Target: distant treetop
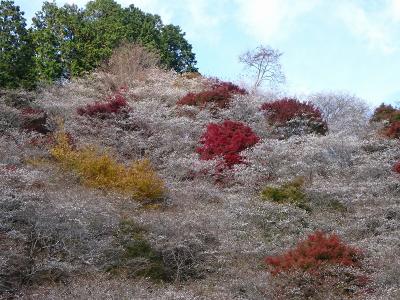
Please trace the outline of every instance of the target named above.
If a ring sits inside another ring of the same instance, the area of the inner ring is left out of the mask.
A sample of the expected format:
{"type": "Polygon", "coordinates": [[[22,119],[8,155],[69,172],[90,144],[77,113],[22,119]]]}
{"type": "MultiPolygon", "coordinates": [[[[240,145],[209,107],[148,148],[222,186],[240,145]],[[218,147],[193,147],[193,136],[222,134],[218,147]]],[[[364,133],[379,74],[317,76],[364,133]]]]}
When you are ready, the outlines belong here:
{"type": "MultiPolygon", "coordinates": [[[[1,27],[0,44],[10,44],[16,53],[18,48],[29,47],[22,55],[28,55],[23,61],[32,60],[31,64],[21,64],[30,66],[30,72],[26,71],[22,72],[24,74],[35,73],[38,80],[50,82],[82,75],[93,70],[109,59],[114,49],[126,42],[140,44],[152,51],[158,53],[163,67],[180,72],[186,72],[197,71],[195,55],[192,51],[192,46],[185,38],[185,34],[179,26],[163,24],[159,16],[146,13],[132,5],[124,8],[114,0],[95,0],[87,3],[84,9],[74,5],[66,4],[60,8],[55,2],[44,1],[42,8],[32,20],[32,28],[26,30],[26,25],[18,6],[14,5],[13,1],[1,1],[0,16],[1,27]],[[22,32],[20,40],[16,41],[10,41],[16,31],[22,32]],[[9,20],[10,11],[14,11],[15,18],[9,20]],[[33,42],[28,45],[25,39],[33,42]]],[[[6,58],[13,53],[7,54],[6,46],[0,46],[0,63],[5,64],[4,70],[13,67],[13,62],[17,58],[6,58]]],[[[8,87],[13,80],[7,78],[13,78],[17,75],[4,75],[2,71],[0,75],[5,78],[0,80],[0,87],[8,87]]],[[[30,77],[30,82],[37,80],[30,77]]]]}

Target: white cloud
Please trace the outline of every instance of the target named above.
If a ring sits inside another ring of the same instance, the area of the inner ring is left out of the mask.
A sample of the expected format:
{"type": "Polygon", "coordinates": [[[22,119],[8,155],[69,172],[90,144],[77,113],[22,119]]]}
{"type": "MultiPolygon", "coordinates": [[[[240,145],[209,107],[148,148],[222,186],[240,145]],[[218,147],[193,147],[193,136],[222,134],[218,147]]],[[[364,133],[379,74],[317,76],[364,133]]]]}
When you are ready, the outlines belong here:
{"type": "Polygon", "coordinates": [[[294,25],[297,18],[311,11],[321,1],[317,0],[235,0],[238,6],[237,17],[240,23],[244,26],[248,34],[261,42],[268,42],[272,39],[288,34],[294,25]]]}
{"type": "MultiPolygon", "coordinates": [[[[169,1],[159,0],[115,0],[123,6],[128,6],[132,4],[145,12],[160,15],[164,24],[169,24],[180,25],[183,31],[187,32],[187,37],[192,40],[196,40],[214,45],[219,40],[221,29],[220,25],[225,18],[224,9],[231,2],[228,0],[218,0],[214,1],[206,0],[195,0],[191,1],[183,0],[173,0],[169,1]],[[179,19],[180,24],[176,23],[179,19]]],[[[76,4],[83,7],[90,0],[69,0],[64,2],[71,4],[76,4]]]]}
{"type": "Polygon", "coordinates": [[[390,4],[382,2],[382,9],[379,11],[368,11],[362,6],[354,2],[346,1],[338,8],[338,15],[352,34],[365,41],[373,48],[381,51],[386,54],[390,54],[396,51],[398,48],[394,34],[391,26],[392,24],[390,14],[394,13],[390,8],[391,5],[397,6],[400,10],[400,1],[396,0],[392,0],[390,4]]]}
{"type": "MultiPolygon", "coordinates": [[[[179,0],[166,1],[160,0],[128,0],[125,2],[130,2],[147,12],[160,14],[164,23],[175,23],[171,20],[179,20],[181,26],[191,40],[196,40],[213,44],[219,40],[221,23],[224,18],[224,4],[229,3],[228,0],[211,1],[209,0],[197,0],[193,1],[179,0]]],[[[124,3],[124,1],[119,1],[120,3],[124,3]]]]}
{"type": "Polygon", "coordinates": [[[161,16],[163,23],[167,24],[171,23],[173,18],[174,12],[173,6],[167,4],[169,3],[161,0],[121,0],[117,2],[125,6],[129,6],[131,4],[139,8],[145,12],[156,14],[160,16],[161,16]]]}
{"type": "Polygon", "coordinates": [[[389,6],[389,13],[394,21],[400,21],[400,0],[391,0],[389,6]]]}
{"type": "MultiPolygon", "coordinates": [[[[241,31],[247,34],[260,43],[270,43],[289,38],[300,18],[315,11],[318,5],[318,14],[323,14],[327,18],[335,18],[335,12],[339,19],[354,36],[366,42],[372,49],[376,49],[386,54],[392,53],[400,47],[398,41],[398,30],[392,29],[399,25],[400,19],[400,0],[382,0],[370,2],[363,0],[305,0],[197,0],[190,1],[184,0],[117,0],[121,5],[126,6],[132,4],[147,12],[160,15],[165,24],[172,23],[181,26],[190,40],[215,45],[220,39],[225,26],[230,26],[237,24],[242,27],[241,31]],[[368,9],[368,3],[373,3],[374,10],[368,9]]],[[[68,3],[74,3],[81,6],[88,2],[87,0],[69,0],[68,3]]]]}
{"type": "MultiPolygon", "coordinates": [[[[173,12],[173,7],[164,1],[158,0],[117,0],[115,1],[123,6],[128,6],[132,4],[146,12],[160,15],[164,23],[171,23],[173,12]]],[[[83,6],[91,0],[66,0],[58,2],[61,3],[75,4],[79,6],[83,6]]]]}
{"type": "MultiPolygon", "coordinates": [[[[69,1],[64,1],[64,3],[71,4],[69,5],[75,4],[79,6],[83,6],[88,2],[90,1],[86,0],[67,0],[69,1]]],[[[62,1],[59,2],[62,3],[62,1]]]]}
{"type": "Polygon", "coordinates": [[[196,1],[183,1],[186,3],[182,3],[181,9],[188,10],[184,12],[187,16],[184,26],[184,30],[188,32],[188,36],[191,40],[195,39],[208,42],[210,44],[216,44],[220,40],[221,30],[221,26],[226,16],[224,14],[224,3],[229,1],[221,0],[218,3],[207,0],[198,0],[196,1]]]}

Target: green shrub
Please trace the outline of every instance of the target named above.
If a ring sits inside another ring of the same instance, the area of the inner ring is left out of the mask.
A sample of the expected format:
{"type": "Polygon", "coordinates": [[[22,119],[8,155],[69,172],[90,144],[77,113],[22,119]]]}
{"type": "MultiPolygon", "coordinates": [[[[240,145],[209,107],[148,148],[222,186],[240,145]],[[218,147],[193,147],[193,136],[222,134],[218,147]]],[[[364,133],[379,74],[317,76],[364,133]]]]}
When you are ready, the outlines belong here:
{"type": "Polygon", "coordinates": [[[167,276],[161,254],[156,251],[145,237],[146,231],[131,220],[122,220],[119,225],[114,237],[114,247],[107,255],[111,261],[106,266],[106,270],[114,274],[125,274],[132,277],[144,277],[156,281],[160,281],[167,280],[167,276]]]}
{"type": "Polygon", "coordinates": [[[268,186],[264,188],[261,192],[261,198],[264,200],[271,201],[280,204],[289,204],[294,205],[307,211],[310,211],[311,209],[309,205],[309,201],[306,196],[303,190],[304,178],[299,177],[278,187],[274,186],[268,186]]]}

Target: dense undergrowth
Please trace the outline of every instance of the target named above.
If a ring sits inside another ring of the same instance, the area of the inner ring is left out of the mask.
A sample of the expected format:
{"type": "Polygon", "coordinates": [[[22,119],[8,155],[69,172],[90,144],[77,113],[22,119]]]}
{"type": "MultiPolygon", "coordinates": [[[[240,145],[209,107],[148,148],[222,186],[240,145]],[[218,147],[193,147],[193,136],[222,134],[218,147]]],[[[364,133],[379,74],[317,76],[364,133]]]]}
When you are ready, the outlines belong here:
{"type": "Polygon", "coordinates": [[[222,82],[216,79],[216,82],[209,84],[208,90],[197,93],[190,92],[179,100],[176,104],[181,105],[198,106],[196,107],[204,108],[208,105],[213,105],[221,109],[228,107],[231,99],[234,95],[243,95],[248,94],[246,90],[230,82],[222,82]]]}
{"type": "Polygon", "coordinates": [[[326,121],[323,120],[321,111],[316,106],[311,103],[303,103],[296,99],[286,98],[265,103],[261,106],[261,110],[264,112],[269,124],[275,127],[277,132],[278,133],[285,137],[295,134],[299,135],[308,133],[325,134],[328,129],[326,121]]]}
{"type": "Polygon", "coordinates": [[[55,144],[50,150],[51,155],[61,164],[64,169],[76,172],[86,186],[119,191],[131,195],[134,199],[156,201],[162,199],[165,194],[165,185],[152,168],[148,159],[144,159],[133,162],[131,166],[127,168],[123,164],[119,163],[109,154],[99,154],[97,150],[92,147],[87,146],[86,148],[78,150],[74,148],[68,135],[65,132],[61,131],[56,134],[55,140],[55,144]]]}
{"type": "Polygon", "coordinates": [[[205,160],[211,160],[220,157],[223,159],[223,163],[218,166],[218,171],[223,171],[224,168],[231,168],[236,164],[243,163],[243,158],[240,154],[240,152],[254,145],[259,141],[259,137],[255,135],[251,128],[242,123],[228,120],[226,120],[221,124],[216,124],[212,123],[207,126],[207,130],[202,136],[200,143],[202,146],[197,148],[196,152],[200,154],[200,159],[205,160]]]}
{"type": "Polygon", "coordinates": [[[283,98],[274,94],[254,96],[234,84],[215,81],[196,74],[182,75],[152,68],[141,72],[141,77],[124,76],[126,87],[113,89],[118,77],[100,72],[64,85],[45,87],[35,93],[3,92],[0,98],[0,297],[31,299],[101,299],[105,297],[143,299],[315,299],[397,299],[400,294],[398,250],[400,223],[399,137],[397,131],[399,109],[381,105],[370,119],[363,103],[351,96],[328,94],[311,95],[305,99],[283,98]]]}
{"type": "Polygon", "coordinates": [[[268,186],[262,190],[261,195],[262,199],[272,201],[278,203],[285,204],[292,204],[298,207],[306,210],[310,210],[308,203],[307,197],[303,191],[304,179],[300,177],[286,183],[279,187],[268,186]]]}
{"type": "Polygon", "coordinates": [[[400,110],[395,108],[390,105],[381,104],[376,110],[375,110],[371,120],[376,122],[377,121],[382,121],[386,124],[382,132],[387,137],[396,139],[400,138],[400,110]]]}
{"type": "Polygon", "coordinates": [[[296,248],[285,253],[280,256],[266,258],[266,264],[272,267],[271,273],[275,275],[281,272],[289,272],[296,269],[300,269],[305,271],[312,272],[318,271],[321,266],[326,264],[331,265],[356,266],[361,256],[362,256],[360,251],[344,244],[337,235],[328,236],[321,232],[317,231],[316,233],[308,236],[307,240],[300,242],[296,247],[296,248]]]}
{"type": "Polygon", "coordinates": [[[88,104],[84,107],[77,108],[77,111],[79,115],[95,116],[103,118],[110,116],[112,114],[116,114],[121,113],[128,109],[128,105],[127,101],[121,92],[119,92],[109,97],[109,99],[105,102],[96,102],[92,104],[88,104]]]}

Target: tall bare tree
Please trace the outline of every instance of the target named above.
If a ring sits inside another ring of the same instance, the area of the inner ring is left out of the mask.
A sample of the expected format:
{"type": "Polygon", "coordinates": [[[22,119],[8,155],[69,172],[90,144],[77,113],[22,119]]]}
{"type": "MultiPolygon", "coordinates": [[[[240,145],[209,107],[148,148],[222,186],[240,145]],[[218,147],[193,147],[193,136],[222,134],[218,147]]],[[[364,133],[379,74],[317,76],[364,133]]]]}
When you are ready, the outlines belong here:
{"type": "Polygon", "coordinates": [[[248,51],[239,56],[239,61],[245,65],[253,74],[254,78],[253,91],[256,91],[263,83],[267,81],[272,86],[285,82],[285,76],[282,70],[282,67],[280,63],[280,58],[283,53],[268,46],[264,46],[260,45],[256,49],[248,51]]]}

